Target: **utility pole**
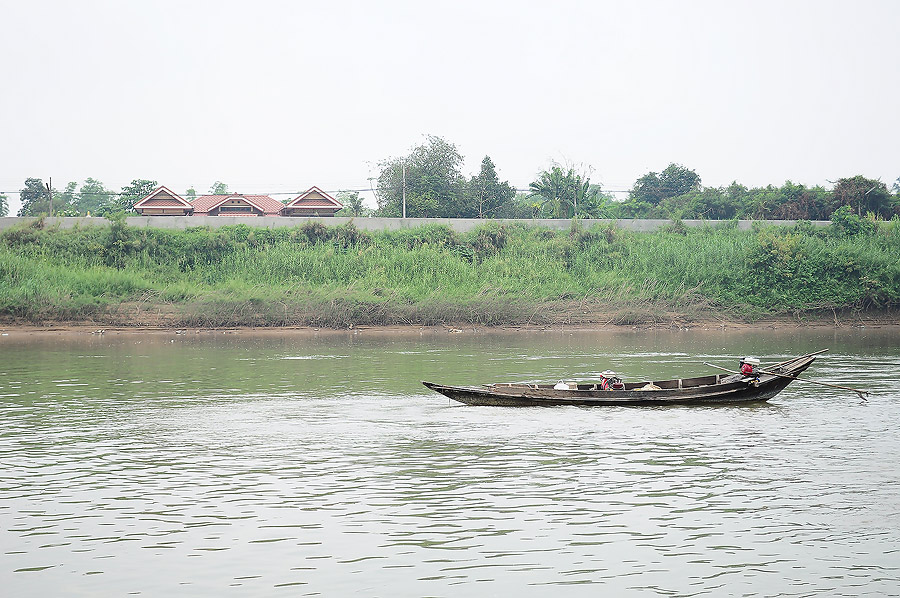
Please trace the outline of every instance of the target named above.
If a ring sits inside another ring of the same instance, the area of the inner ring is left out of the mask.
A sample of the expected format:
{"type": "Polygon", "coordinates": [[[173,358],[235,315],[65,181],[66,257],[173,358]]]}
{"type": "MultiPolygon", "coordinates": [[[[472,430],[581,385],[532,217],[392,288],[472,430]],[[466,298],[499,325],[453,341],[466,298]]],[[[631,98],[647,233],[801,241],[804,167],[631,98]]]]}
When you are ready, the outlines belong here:
{"type": "Polygon", "coordinates": [[[401,160],[402,168],[402,218],[405,219],[406,217],[406,171],[405,160],[401,160]]]}
{"type": "Polygon", "coordinates": [[[379,208],[381,207],[381,203],[376,190],[373,183],[374,177],[368,177],[368,181],[370,185],[370,189],[372,193],[376,200],[376,207],[379,208]]]}
{"type": "MultiPolygon", "coordinates": [[[[867,203],[867,198],[868,194],[875,190],[877,187],[877,185],[873,185],[868,191],[866,191],[863,195],[862,203],[867,203]]],[[[858,204],[858,216],[861,216],[861,204],[858,204]]]]}
{"type": "Polygon", "coordinates": [[[52,181],[52,177],[48,178],[49,184],[45,184],[48,193],[49,201],[49,216],[52,217],[53,215],[53,210],[52,181]]]}

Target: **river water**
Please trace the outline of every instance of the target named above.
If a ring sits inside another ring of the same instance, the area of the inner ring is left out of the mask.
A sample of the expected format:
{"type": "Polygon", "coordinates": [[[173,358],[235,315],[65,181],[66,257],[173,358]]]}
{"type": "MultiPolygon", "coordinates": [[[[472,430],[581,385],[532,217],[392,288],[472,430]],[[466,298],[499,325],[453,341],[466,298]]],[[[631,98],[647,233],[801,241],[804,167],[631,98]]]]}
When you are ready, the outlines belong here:
{"type": "Polygon", "coordinates": [[[900,596],[900,335],[896,328],[832,330],[546,332],[266,333],[53,334],[0,336],[0,582],[5,596],[533,596],[561,592],[568,596],[900,596]],[[770,362],[823,348],[831,349],[806,372],[809,378],[871,389],[867,404],[851,393],[797,382],[763,406],[630,408],[503,408],[458,406],[420,386],[420,379],[454,383],[588,378],[610,368],[633,380],[710,373],[703,360],[733,368],[741,354],[755,354],[770,362]]]}

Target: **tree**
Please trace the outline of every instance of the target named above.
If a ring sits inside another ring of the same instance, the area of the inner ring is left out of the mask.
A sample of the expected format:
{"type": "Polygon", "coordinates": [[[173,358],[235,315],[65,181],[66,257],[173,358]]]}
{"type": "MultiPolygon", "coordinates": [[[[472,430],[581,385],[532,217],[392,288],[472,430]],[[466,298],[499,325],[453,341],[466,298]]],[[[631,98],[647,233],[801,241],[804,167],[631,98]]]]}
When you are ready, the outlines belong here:
{"type": "Polygon", "coordinates": [[[658,214],[683,218],[697,218],[722,220],[743,217],[767,219],[819,220],[828,218],[832,210],[830,207],[831,193],[819,186],[808,188],[801,184],[786,181],[780,188],[770,185],[764,188],[748,189],[744,186],[734,182],[726,188],[701,188],[672,198],[664,199],[659,206],[658,214]]]}
{"type": "Polygon", "coordinates": [[[543,198],[542,207],[553,217],[565,217],[566,203],[565,198],[568,184],[564,170],[559,165],[553,164],[550,169],[539,173],[537,180],[529,184],[532,197],[538,196],[543,198]]]}
{"type": "Polygon", "coordinates": [[[516,195],[515,189],[506,181],[501,183],[494,164],[489,156],[484,156],[479,173],[470,179],[466,188],[467,200],[467,212],[473,217],[481,218],[490,217],[497,217],[500,207],[512,201],[516,195]]]}
{"type": "Polygon", "coordinates": [[[58,201],[62,204],[69,204],[74,205],[76,199],[77,181],[70,181],[66,186],[64,190],[54,197],[54,204],[58,201]]]}
{"type": "Polygon", "coordinates": [[[74,203],[75,207],[80,214],[98,214],[110,204],[113,200],[113,193],[105,189],[104,185],[98,180],[88,177],[84,182],[80,188],[74,203]]]}
{"type": "Polygon", "coordinates": [[[700,177],[693,171],[673,162],[660,173],[651,172],[637,179],[630,193],[629,200],[647,203],[651,205],[658,205],[662,200],[682,195],[700,188],[700,177]]]}
{"type": "Polygon", "coordinates": [[[823,188],[818,186],[808,188],[802,184],[795,184],[788,180],[779,188],[780,196],[778,200],[778,205],[771,210],[770,217],[777,219],[812,220],[827,220],[836,207],[833,203],[833,195],[823,188]]]}
{"type": "Polygon", "coordinates": [[[701,188],[664,202],[664,209],[670,215],[678,214],[682,218],[689,218],[723,220],[732,219],[744,215],[749,205],[748,199],[749,191],[746,186],[733,181],[727,188],[701,188]]]}
{"type": "Polygon", "coordinates": [[[185,199],[190,202],[193,202],[195,198],[196,200],[197,195],[196,190],[192,187],[191,187],[186,190],[185,195],[185,199]]]}
{"type": "Polygon", "coordinates": [[[53,216],[77,216],[78,212],[75,206],[76,200],[76,195],[77,182],[73,181],[68,183],[62,192],[54,192],[52,208],[53,216]]]}
{"type": "Polygon", "coordinates": [[[838,179],[833,190],[833,198],[836,206],[849,205],[859,217],[869,212],[889,218],[892,211],[892,197],[885,184],[879,181],[866,178],[861,175],[857,175],[853,177],[838,179]]]}
{"type": "Polygon", "coordinates": [[[135,203],[136,203],[148,195],[158,187],[157,181],[138,179],[134,179],[129,185],[123,186],[118,198],[108,204],[102,215],[118,212],[131,212],[135,203]]]}
{"type": "Polygon", "coordinates": [[[5,194],[0,194],[0,217],[7,217],[9,210],[8,199],[5,194]]]}
{"type": "Polygon", "coordinates": [[[600,184],[591,183],[588,190],[588,194],[583,199],[579,199],[578,208],[581,215],[592,218],[614,218],[616,213],[616,203],[613,195],[603,192],[600,184]]]}
{"type": "Polygon", "coordinates": [[[367,215],[368,209],[364,204],[363,200],[360,196],[358,191],[343,191],[338,193],[338,200],[345,206],[335,214],[341,216],[350,216],[355,217],[367,215]]]}
{"type": "Polygon", "coordinates": [[[215,195],[224,195],[229,194],[228,185],[220,181],[216,181],[210,188],[210,194],[215,195]]]}
{"type": "Polygon", "coordinates": [[[534,196],[530,193],[517,191],[511,201],[503,204],[490,216],[499,218],[520,219],[530,219],[540,217],[543,205],[540,196],[534,196]]]}
{"type": "Polygon", "coordinates": [[[428,135],[424,144],[415,147],[407,157],[384,160],[379,163],[381,172],[378,178],[376,198],[379,216],[392,217],[401,216],[404,186],[406,191],[406,215],[412,217],[458,217],[462,209],[465,187],[465,179],[459,170],[463,159],[454,145],[439,137],[428,135]]]}
{"type": "Polygon", "coordinates": [[[900,178],[899,176],[893,185],[892,188],[895,194],[893,201],[893,211],[896,216],[900,216],[900,178]]]}
{"type": "Polygon", "coordinates": [[[37,216],[41,214],[49,214],[50,208],[50,197],[41,179],[37,178],[26,178],[24,187],[19,194],[22,205],[17,215],[20,217],[33,216],[37,216]]]}
{"type": "Polygon", "coordinates": [[[676,163],[672,163],[660,173],[650,172],[637,179],[629,193],[628,200],[621,206],[624,214],[632,216],[661,216],[668,215],[667,210],[663,209],[655,209],[666,200],[677,197],[693,191],[699,191],[701,179],[694,171],[676,163]]]}
{"type": "Polygon", "coordinates": [[[643,203],[652,206],[658,205],[664,198],[661,188],[661,183],[658,173],[654,172],[650,172],[637,179],[629,193],[628,201],[638,203],[643,203]]]}
{"type": "Polygon", "coordinates": [[[543,212],[551,218],[570,218],[576,216],[597,216],[604,199],[599,193],[599,186],[591,186],[589,174],[579,172],[573,167],[564,168],[558,164],[553,163],[550,169],[539,173],[537,180],[529,185],[532,197],[538,196],[543,198],[543,212]]]}
{"type": "Polygon", "coordinates": [[[693,191],[699,190],[701,182],[699,175],[694,171],[678,164],[672,163],[660,174],[661,191],[664,197],[675,197],[693,191]]]}
{"type": "Polygon", "coordinates": [[[869,234],[873,233],[877,230],[875,222],[860,216],[854,213],[850,205],[844,205],[834,211],[831,217],[831,223],[832,231],[839,236],[851,236],[861,234],[869,234]]]}

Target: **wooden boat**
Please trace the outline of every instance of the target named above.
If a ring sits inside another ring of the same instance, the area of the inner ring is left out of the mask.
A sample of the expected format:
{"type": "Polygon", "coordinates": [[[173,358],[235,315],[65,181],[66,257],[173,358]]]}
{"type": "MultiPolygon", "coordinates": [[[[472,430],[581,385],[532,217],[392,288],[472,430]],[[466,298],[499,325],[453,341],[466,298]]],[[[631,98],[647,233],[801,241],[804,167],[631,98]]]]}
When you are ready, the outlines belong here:
{"type": "Polygon", "coordinates": [[[715,374],[691,378],[625,383],[622,390],[603,390],[596,382],[581,382],[570,385],[570,389],[558,389],[552,384],[504,383],[484,385],[480,387],[452,386],[421,382],[427,387],[456,401],[471,405],[500,406],[556,406],[565,405],[588,406],[699,405],[734,404],[766,401],[776,395],[813,363],[821,351],[762,368],[757,376],[749,377],[738,374],[715,374]]]}

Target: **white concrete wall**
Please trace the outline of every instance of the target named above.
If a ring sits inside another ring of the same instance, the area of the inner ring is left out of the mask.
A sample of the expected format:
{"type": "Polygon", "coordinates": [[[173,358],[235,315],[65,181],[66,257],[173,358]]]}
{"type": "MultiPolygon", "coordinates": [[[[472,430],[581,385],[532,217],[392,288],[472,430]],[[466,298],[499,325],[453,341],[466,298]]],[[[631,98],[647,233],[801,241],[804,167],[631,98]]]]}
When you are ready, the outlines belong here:
{"type": "MultiPolygon", "coordinates": [[[[362,230],[396,230],[406,228],[414,228],[428,224],[446,225],[458,232],[467,232],[487,222],[516,223],[558,230],[568,230],[572,224],[571,220],[561,219],[499,220],[427,218],[354,218],[332,217],[321,218],[289,217],[207,216],[133,216],[126,219],[128,226],[141,227],[179,229],[202,226],[217,227],[240,224],[263,228],[298,227],[309,221],[320,222],[328,226],[337,226],[352,221],[356,227],[362,230]]],[[[618,228],[639,231],[653,231],[672,222],[661,218],[657,220],[642,219],[596,220],[585,219],[580,221],[585,229],[597,224],[615,223],[618,228]]],[[[110,223],[106,218],[88,217],[49,217],[45,219],[45,226],[58,226],[64,229],[89,226],[106,226],[110,223]]],[[[32,218],[5,217],[0,219],[0,230],[36,219],[32,218]]],[[[710,220],[683,220],[684,226],[695,227],[707,225],[714,226],[723,222],[710,220]]],[[[794,220],[773,220],[769,221],[756,221],[764,225],[793,226],[798,222],[794,220]]],[[[754,221],[740,219],[737,226],[743,230],[749,230],[754,221]]],[[[813,221],[816,226],[827,226],[829,221],[813,221]]]]}

